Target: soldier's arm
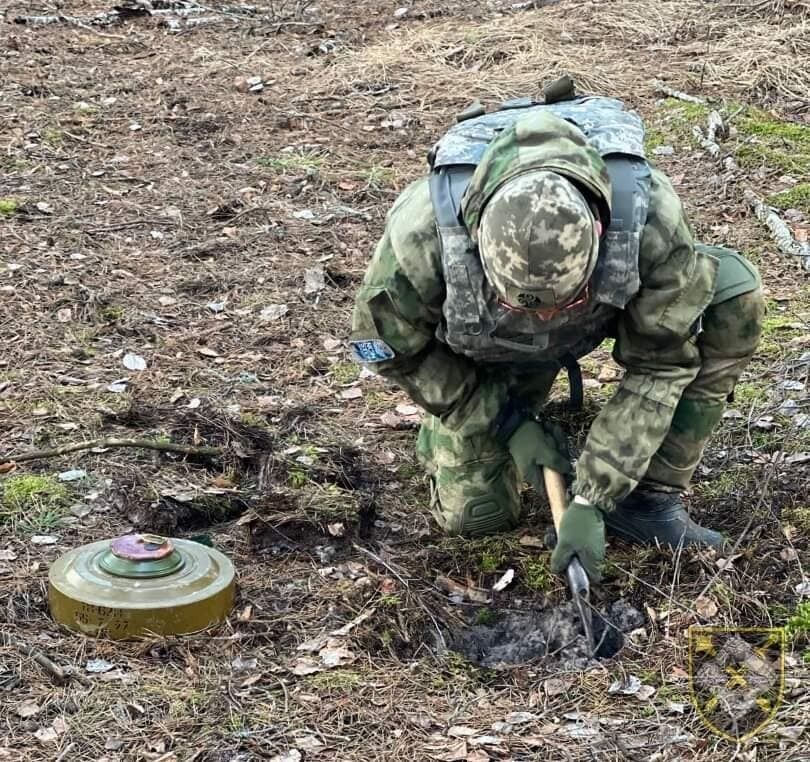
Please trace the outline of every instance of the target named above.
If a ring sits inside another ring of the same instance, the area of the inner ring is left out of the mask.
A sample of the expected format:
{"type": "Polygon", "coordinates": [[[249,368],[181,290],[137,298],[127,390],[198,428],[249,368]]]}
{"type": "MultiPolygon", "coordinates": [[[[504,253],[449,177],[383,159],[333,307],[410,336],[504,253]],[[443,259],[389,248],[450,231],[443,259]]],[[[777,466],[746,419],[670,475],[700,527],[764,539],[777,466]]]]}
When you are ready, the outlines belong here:
{"type": "Polygon", "coordinates": [[[666,177],[654,169],[647,223],[642,234],[640,257],[641,289],[620,316],[613,356],[627,371],[616,392],[595,419],[578,462],[574,492],[603,509],[609,509],[637,485],[669,429],[676,406],[684,390],[699,372],[700,356],[695,339],[696,322],[713,297],[717,262],[695,251],[691,231],[677,195],[666,177]]]}
{"type": "Polygon", "coordinates": [[[470,360],[453,352],[435,338],[435,330],[442,318],[444,291],[439,245],[427,183],[424,179],[405,190],[391,211],[384,234],[376,249],[356,298],[353,319],[351,342],[357,358],[372,370],[392,380],[405,390],[414,402],[430,413],[439,417],[451,428],[463,428],[470,433],[485,433],[506,399],[506,387],[498,382],[486,380],[470,360]]]}

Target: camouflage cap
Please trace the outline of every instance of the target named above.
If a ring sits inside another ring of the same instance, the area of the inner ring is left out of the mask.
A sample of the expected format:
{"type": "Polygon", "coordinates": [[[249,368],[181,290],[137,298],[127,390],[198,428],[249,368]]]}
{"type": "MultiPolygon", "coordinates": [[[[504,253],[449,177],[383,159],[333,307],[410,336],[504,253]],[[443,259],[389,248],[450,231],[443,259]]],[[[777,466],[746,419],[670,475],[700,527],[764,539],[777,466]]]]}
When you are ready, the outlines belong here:
{"type": "Polygon", "coordinates": [[[599,244],[594,215],[586,200],[574,184],[559,174],[540,169],[517,175],[498,188],[484,208],[478,233],[478,240],[482,263],[488,280],[501,298],[511,305],[534,309],[546,309],[565,306],[582,291],[595,267],[599,244]]]}

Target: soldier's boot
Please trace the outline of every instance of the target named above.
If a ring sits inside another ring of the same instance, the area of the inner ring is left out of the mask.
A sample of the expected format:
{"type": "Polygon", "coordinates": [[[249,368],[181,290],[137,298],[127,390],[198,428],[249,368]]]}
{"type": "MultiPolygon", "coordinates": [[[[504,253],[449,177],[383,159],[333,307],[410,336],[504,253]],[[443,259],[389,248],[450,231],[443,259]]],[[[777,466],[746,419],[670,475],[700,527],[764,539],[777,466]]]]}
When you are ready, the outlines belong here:
{"type": "Polygon", "coordinates": [[[683,504],[680,493],[657,491],[650,489],[638,488],[626,498],[618,503],[614,510],[605,514],[605,523],[608,534],[639,544],[668,546],[673,548],[699,545],[722,548],[726,541],[723,535],[713,530],[701,526],[692,520],[683,504]]]}

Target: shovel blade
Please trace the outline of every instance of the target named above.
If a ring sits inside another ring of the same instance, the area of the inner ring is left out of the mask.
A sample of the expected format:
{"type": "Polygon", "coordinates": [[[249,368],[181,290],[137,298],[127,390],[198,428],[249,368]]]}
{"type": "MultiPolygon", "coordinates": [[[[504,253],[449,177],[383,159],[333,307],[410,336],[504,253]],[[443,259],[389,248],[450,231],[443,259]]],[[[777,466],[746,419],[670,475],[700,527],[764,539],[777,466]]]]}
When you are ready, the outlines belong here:
{"type": "Polygon", "coordinates": [[[588,644],[590,655],[594,656],[595,642],[593,628],[592,612],[590,604],[590,589],[588,576],[577,557],[573,557],[567,569],[567,576],[573,600],[578,612],[588,644]]]}

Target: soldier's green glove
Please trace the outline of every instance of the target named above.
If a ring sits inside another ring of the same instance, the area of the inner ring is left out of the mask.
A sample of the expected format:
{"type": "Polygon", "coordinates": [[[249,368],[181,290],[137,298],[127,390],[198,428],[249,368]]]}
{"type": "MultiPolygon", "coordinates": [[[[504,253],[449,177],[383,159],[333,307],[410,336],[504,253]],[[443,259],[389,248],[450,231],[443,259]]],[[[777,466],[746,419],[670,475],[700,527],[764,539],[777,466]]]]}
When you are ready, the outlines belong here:
{"type": "Polygon", "coordinates": [[[601,568],[605,555],[605,529],[602,511],[594,505],[573,500],[563,515],[557,534],[557,543],[551,557],[551,568],[555,573],[564,574],[573,556],[576,555],[591,580],[597,582],[601,580],[601,568]]]}
{"type": "Polygon", "coordinates": [[[543,485],[542,467],[545,466],[564,474],[571,473],[572,469],[567,453],[567,448],[564,435],[559,428],[547,423],[543,423],[533,420],[526,420],[516,429],[507,442],[507,446],[522,480],[530,483],[534,486],[543,485]]]}

